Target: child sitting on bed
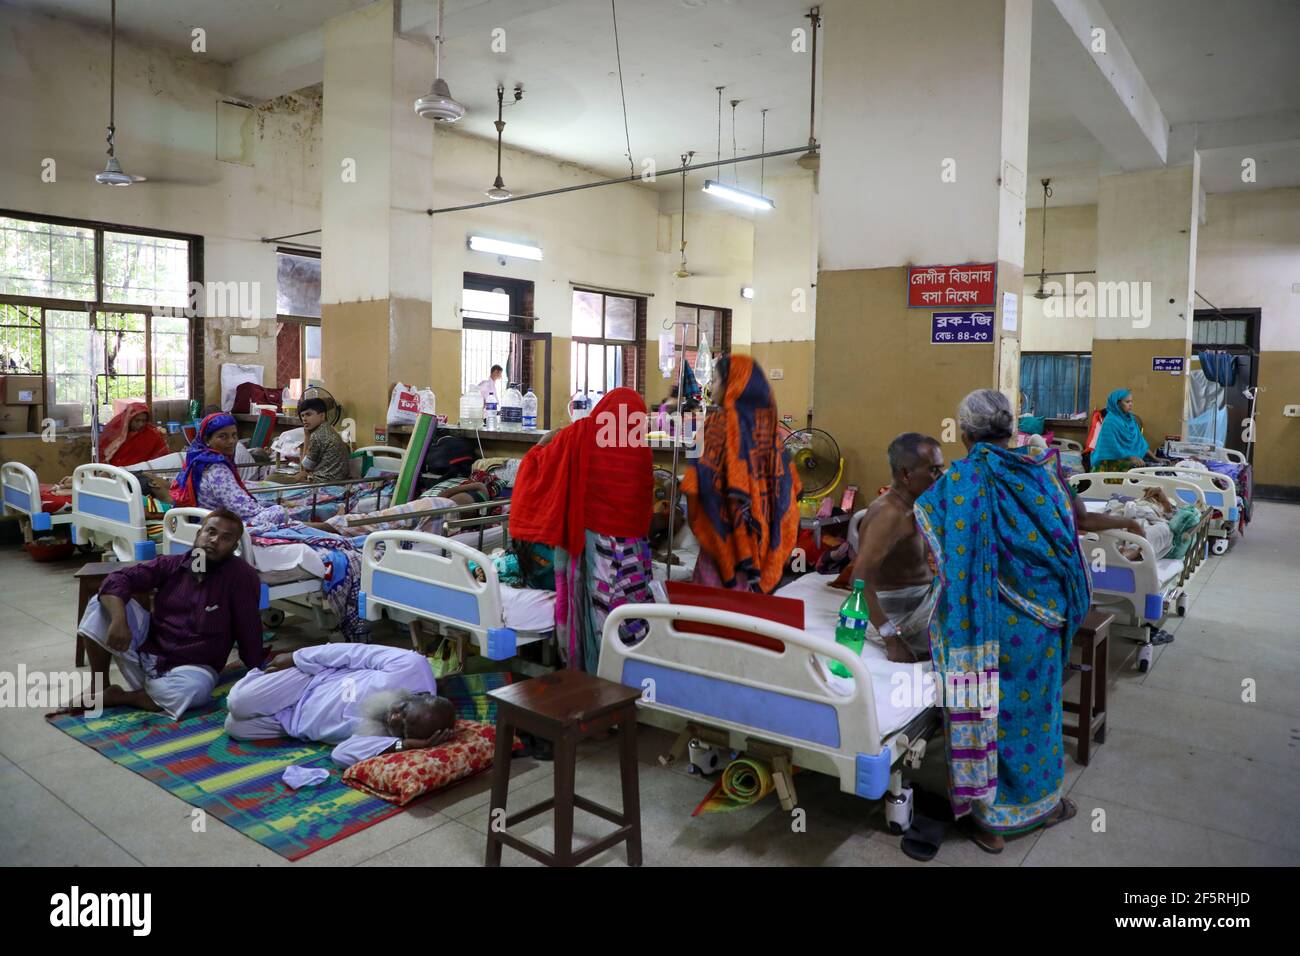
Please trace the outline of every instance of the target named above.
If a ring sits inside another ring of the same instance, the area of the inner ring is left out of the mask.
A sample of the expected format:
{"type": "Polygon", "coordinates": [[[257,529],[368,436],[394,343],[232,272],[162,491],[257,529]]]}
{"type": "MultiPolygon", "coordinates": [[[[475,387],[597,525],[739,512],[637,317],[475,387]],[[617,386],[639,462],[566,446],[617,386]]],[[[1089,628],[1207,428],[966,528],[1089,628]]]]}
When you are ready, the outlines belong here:
{"type": "MultiPolygon", "coordinates": [[[[555,591],[554,550],[551,546],[513,539],[508,550],[498,550],[491,557],[499,582],[506,586],[524,589],[555,591]]],[[[472,570],[479,581],[484,582],[486,577],[482,569],[471,563],[472,570]]]]}

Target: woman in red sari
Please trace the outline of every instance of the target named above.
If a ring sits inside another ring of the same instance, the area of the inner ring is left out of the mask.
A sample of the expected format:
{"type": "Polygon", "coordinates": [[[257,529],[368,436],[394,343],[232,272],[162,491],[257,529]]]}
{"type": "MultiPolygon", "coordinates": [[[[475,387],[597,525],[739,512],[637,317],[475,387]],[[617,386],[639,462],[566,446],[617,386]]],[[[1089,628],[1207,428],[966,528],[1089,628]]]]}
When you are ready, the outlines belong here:
{"type": "Polygon", "coordinates": [[[152,425],[149,407],[144,402],[133,402],[111,419],[102,429],[99,442],[99,456],[101,463],[122,467],[137,464],[168,455],[170,451],[159,429],[152,425]]]}

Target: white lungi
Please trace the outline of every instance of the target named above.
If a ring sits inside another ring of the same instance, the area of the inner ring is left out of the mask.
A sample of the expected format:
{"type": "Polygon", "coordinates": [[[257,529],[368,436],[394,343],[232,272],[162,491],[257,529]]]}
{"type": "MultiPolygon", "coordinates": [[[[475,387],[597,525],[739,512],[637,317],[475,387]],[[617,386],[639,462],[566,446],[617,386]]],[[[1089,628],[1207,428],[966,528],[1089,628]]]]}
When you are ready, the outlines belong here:
{"type": "Polygon", "coordinates": [[[157,670],[157,659],[154,655],[138,650],[149,634],[150,614],[134,599],[124,606],[132,641],[126,651],[118,651],[108,645],[109,615],[96,596],[91,598],[78,628],[78,633],[108,650],[131,691],[142,690],[170,716],[176,720],[190,707],[210,700],[219,675],[212,668],[201,665],[179,665],[160,675],[157,670]]]}

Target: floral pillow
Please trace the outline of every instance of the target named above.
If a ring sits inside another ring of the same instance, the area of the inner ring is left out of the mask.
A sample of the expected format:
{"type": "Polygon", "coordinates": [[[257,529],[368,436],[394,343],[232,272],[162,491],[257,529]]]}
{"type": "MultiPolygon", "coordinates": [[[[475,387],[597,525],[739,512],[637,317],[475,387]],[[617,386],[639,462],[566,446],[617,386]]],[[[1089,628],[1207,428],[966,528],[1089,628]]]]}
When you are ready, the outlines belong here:
{"type": "Polygon", "coordinates": [[[344,783],[384,800],[403,806],[422,795],[439,789],[490,768],[493,764],[495,748],[495,727],[490,724],[458,719],[455,725],[455,735],[449,741],[435,748],[381,754],[348,767],[343,775],[344,783]]]}

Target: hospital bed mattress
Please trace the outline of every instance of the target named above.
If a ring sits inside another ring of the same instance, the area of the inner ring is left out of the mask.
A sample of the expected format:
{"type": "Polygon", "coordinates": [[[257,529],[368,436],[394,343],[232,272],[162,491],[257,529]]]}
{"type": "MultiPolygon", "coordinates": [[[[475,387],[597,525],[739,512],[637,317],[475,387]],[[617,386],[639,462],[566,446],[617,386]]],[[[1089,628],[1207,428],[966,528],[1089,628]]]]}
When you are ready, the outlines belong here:
{"type": "MultiPolygon", "coordinates": [[[[883,647],[868,641],[864,646],[861,657],[871,675],[878,722],[882,736],[887,736],[901,729],[925,711],[924,701],[917,702],[915,706],[899,706],[893,702],[898,685],[909,688],[925,687],[925,675],[933,671],[929,662],[912,664],[891,662],[887,658],[883,647]]],[[[775,596],[802,600],[805,609],[804,630],[827,640],[834,641],[839,609],[849,592],[828,586],[838,575],[809,573],[778,589],[775,596]]],[[[824,676],[831,687],[847,696],[852,692],[852,679],[838,677],[826,671],[824,676]]]]}

